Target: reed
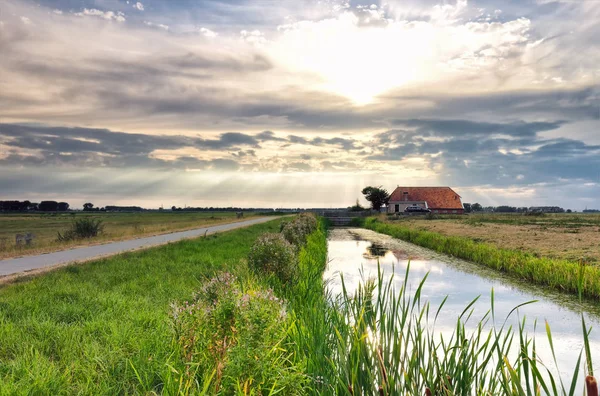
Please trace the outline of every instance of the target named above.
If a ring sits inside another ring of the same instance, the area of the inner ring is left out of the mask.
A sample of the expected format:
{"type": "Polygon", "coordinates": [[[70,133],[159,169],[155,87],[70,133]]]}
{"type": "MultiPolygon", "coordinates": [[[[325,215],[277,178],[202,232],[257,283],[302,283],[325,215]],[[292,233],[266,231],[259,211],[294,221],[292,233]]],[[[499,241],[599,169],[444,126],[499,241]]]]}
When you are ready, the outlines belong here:
{"type": "Polygon", "coordinates": [[[529,253],[507,249],[502,249],[485,243],[475,242],[469,238],[442,235],[434,232],[412,229],[401,224],[389,224],[370,217],[364,223],[363,227],[443,253],[474,262],[509,274],[517,278],[562,291],[580,295],[587,298],[600,299],[600,268],[593,266],[571,261],[537,257],[529,253]],[[583,271],[581,279],[579,273],[583,271]]]}
{"type": "MultiPolygon", "coordinates": [[[[331,395],[394,395],[398,394],[455,395],[477,394],[482,395],[570,395],[581,394],[583,385],[588,395],[597,395],[594,391],[597,387],[593,373],[588,329],[582,314],[582,328],[584,347],[575,366],[571,368],[571,375],[563,379],[556,374],[559,370],[550,325],[545,323],[545,336],[541,340],[531,336],[525,331],[526,317],[516,326],[508,326],[509,317],[516,314],[521,307],[536,301],[528,301],[514,308],[506,318],[497,318],[494,308],[494,291],[491,289],[491,305],[485,316],[475,323],[472,316],[477,298],[468,304],[457,318],[452,335],[442,335],[436,328],[437,318],[443,314],[445,299],[436,310],[420,297],[427,281],[425,276],[414,292],[409,292],[408,281],[410,268],[403,274],[385,274],[379,269],[376,279],[365,279],[351,292],[342,276],[342,294],[332,295],[322,277],[326,256],[326,236],[322,225],[318,230],[309,236],[307,244],[300,251],[301,282],[287,294],[293,317],[294,329],[290,336],[296,358],[304,361],[304,371],[310,380],[305,393],[331,395]],[[540,343],[546,343],[554,359],[549,362],[542,362],[539,357],[540,343]]],[[[582,291],[585,284],[586,269],[581,265],[576,274],[577,285],[582,291]]]]}

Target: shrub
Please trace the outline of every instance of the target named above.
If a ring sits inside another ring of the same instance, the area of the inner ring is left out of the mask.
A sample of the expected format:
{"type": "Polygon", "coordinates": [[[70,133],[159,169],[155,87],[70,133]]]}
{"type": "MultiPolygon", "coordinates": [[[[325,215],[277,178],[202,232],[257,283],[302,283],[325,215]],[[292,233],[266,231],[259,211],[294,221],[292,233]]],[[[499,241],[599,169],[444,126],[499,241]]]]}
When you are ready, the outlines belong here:
{"type": "Polygon", "coordinates": [[[62,242],[80,239],[96,237],[103,232],[104,228],[103,222],[99,219],[87,218],[81,218],[73,221],[70,228],[63,233],[58,232],[57,241],[62,242]]]}
{"type": "Polygon", "coordinates": [[[283,227],[282,232],[286,240],[296,247],[297,250],[306,243],[307,236],[317,229],[317,218],[313,215],[308,213],[304,213],[299,215],[283,227]]]}
{"type": "Polygon", "coordinates": [[[259,237],[251,248],[248,258],[249,267],[257,273],[261,273],[272,274],[278,277],[284,284],[293,280],[297,274],[296,255],[293,246],[286,240],[282,234],[266,233],[259,237]]]}
{"type": "Polygon", "coordinates": [[[196,382],[211,394],[237,394],[239,389],[246,389],[245,394],[268,394],[274,390],[282,391],[286,394],[300,394],[304,381],[304,377],[300,370],[291,363],[289,354],[286,350],[287,316],[284,303],[276,297],[271,289],[264,290],[251,285],[242,288],[240,282],[230,273],[222,273],[205,284],[191,302],[187,301],[180,305],[173,305],[172,316],[180,352],[186,366],[197,369],[182,372],[181,382],[191,384],[196,382]]]}

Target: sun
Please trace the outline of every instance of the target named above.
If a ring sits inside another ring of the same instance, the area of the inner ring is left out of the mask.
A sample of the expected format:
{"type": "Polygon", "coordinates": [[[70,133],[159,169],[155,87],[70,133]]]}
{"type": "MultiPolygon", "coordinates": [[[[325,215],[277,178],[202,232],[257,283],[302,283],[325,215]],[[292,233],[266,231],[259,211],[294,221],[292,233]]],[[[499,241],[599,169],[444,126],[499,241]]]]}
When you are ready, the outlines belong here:
{"type": "Polygon", "coordinates": [[[404,24],[393,24],[383,27],[362,27],[353,14],[349,13],[335,19],[306,23],[287,31],[269,47],[272,57],[288,70],[313,74],[318,76],[317,88],[347,97],[356,104],[361,105],[370,103],[379,95],[392,89],[404,86],[421,78],[427,71],[433,37],[425,26],[408,26],[404,24]]]}

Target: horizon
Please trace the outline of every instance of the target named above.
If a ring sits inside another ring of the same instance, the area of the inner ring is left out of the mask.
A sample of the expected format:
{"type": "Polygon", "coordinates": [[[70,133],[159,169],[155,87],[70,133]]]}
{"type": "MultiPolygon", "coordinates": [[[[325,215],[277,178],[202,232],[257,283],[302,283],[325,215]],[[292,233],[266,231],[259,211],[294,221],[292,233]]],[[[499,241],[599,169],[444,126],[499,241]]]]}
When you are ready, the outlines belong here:
{"type": "Polygon", "coordinates": [[[4,0],[0,6],[0,180],[0,200],[61,200],[77,208],[90,201],[97,206],[190,207],[335,208],[367,203],[360,191],[368,185],[384,187],[391,193],[395,186],[450,186],[467,202],[488,206],[557,206],[578,211],[600,208],[600,10],[599,1],[526,0],[422,1],[244,1],[181,2],[109,0],[4,0]]]}

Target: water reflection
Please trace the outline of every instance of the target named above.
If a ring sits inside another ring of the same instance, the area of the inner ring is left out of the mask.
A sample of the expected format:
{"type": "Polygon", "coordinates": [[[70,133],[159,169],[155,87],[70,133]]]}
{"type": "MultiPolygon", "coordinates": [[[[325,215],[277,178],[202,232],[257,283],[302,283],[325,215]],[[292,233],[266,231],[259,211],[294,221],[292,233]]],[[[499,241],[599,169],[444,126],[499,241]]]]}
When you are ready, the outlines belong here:
{"type": "MultiPolygon", "coordinates": [[[[494,288],[496,323],[498,328],[513,308],[527,301],[540,300],[535,303],[521,308],[509,318],[508,323],[517,329],[519,320],[526,318],[526,330],[530,336],[536,335],[540,358],[550,367],[554,366],[552,357],[547,345],[544,321],[548,321],[551,327],[560,372],[568,384],[583,344],[580,313],[583,308],[589,326],[596,329],[599,323],[596,304],[580,305],[571,298],[558,293],[538,292],[542,289],[529,287],[525,284],[514,282],[485,270],[474,264],[450,258],[402,241],[394,240],[393,246],[384,244],[379,241],[361,240],[351,233],[352,239],[342,232],[333,232],[329,241],[329,265],[324,276],[331,280],[329,286],[334,293],[341,293],[341,281],[338,273],[343,274],[347,289],[352,291],[361,280],[361,272],[366,277],[376,277],[378,261],[385,274],[396,273],[395,283],[396,289],[400,288],[410,259],[409,283],[411,290],[415,291],[425,274],[429,275],[422,292],[422,299],[431,303],[431,311],[435,312],[444,298],[449,296],[436,325],[436,330],[445,335],[453,332],[457,319],[469,303],[478,296],[482,296],[473,307],[474,311],[469,323],[473,326],[491,309],[491,292],[494,288]],[[534,330],[535,321],[538,327],[534,330]]],[[[590,337],[592,351],[600,351],[600,330],[593,330],[590,337]]],[[[379,238],[377,233],[373,233],[373,239],[379,238]]]]}
{"type": "Polygon", "coordinates": [[[386,248],[381,244],[379,244],[375,242],[372,242],[367,246],[365,254],[363,254],[363,258],[370,259],[380,257],[384,257],[388,252],[387,248],[386,248]]]}

